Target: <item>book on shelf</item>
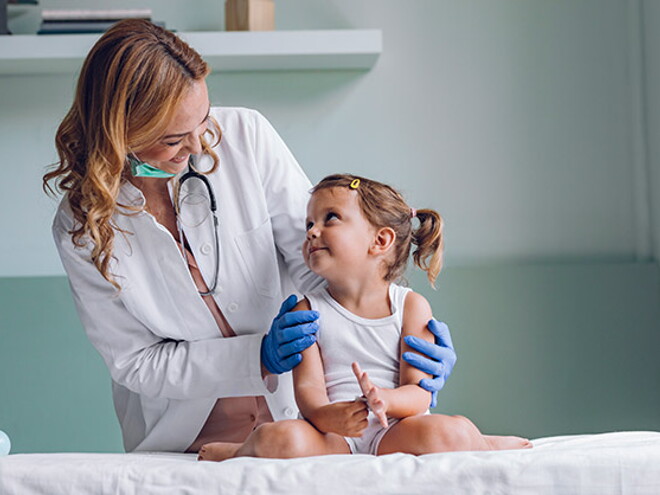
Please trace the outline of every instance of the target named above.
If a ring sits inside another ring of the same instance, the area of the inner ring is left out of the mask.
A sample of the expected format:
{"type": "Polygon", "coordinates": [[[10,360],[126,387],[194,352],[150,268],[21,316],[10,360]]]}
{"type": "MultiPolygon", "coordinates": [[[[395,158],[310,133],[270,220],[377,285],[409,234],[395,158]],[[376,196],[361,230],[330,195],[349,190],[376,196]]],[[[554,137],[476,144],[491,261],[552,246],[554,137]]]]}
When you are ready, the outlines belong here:
{"type": "MultiPolygon", "coordinates": [[[[71,34],[94,33],[101,33],[105,31],[115,23],[123,19],[144,19],[151,20],[151,9],[122,9],[100,10],[66,10],[59,9],[55,10],[42,10],[42,20],[38,34],[71,34]]],[[[162,26],[164,23],[155,23],[162,26]]]]}
{"type": "Polygon", "coordinates": [[[127,18],[134,18],[151,19],[152,13],[151,9],[97,9],[93,10],[89,9],[44,9],[42,12],[42,21],[46,22],[51,21],[76,21],[80,20],[89,21],[105,21],[112,20],[116,21],[127,18]]]}
{"type": "Polygon", "coordinates": [[[37,34],[72,34],[95,33],[101,33],[105,31],[117,21],[101,21],[97,22],[77,21],[59,21],[57,22],[48,22],[42,23],[37,34]]]}

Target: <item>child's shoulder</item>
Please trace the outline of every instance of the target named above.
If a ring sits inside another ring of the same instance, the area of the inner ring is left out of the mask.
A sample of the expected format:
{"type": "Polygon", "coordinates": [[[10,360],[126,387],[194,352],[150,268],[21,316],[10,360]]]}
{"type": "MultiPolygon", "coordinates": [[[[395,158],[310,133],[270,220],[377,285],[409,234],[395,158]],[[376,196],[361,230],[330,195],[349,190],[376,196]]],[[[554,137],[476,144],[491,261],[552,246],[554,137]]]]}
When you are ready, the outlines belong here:
{"type": "Polygon", "coordinates": [[[311,310],[313,303],[315,307],[324,301],[328,301],[330,297],[327,291],[327,287],[324,283],[321,287],[318,287],[303,295],[303,297],[291,311],[296,311],[311,310]]]}
{"type": "Polygon", "coordinates": [[[431,312],[431,308],[430,304],[426,298],[420,294],[410,290],[406,295],[404,305],[404,312],[415,312],[415,313],[423,311],[424,312],[431,312]]]}
{"type": "Polygon", "coordinates": [[[300,300],[299,300],[295,307],[291,310],[294,311],[301,311],[310,310],[311,306],[307,297],[304,297],[300,300]]]}
{"type": "Polygon", "coordinates": [[[427,299],[423,296],[411,290],[407,294],[404,304],[403,317],[403,328],[405,334],[423,334],[429,321],[432,317],[432,309],[427,299]]]}

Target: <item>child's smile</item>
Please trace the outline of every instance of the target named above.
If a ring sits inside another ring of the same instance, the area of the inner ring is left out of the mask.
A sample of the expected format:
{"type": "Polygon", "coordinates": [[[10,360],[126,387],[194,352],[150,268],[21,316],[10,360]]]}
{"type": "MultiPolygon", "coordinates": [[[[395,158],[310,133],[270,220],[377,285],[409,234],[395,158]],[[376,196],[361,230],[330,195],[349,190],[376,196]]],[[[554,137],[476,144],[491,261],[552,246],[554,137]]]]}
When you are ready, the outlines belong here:
{"type": "Polygon", "coordinates": [[[310,246],[308,250],[308,254],[311,256],[312,254],[317,253],[322,250],[327,250],[327,248],[312,246],[310,246]]]}

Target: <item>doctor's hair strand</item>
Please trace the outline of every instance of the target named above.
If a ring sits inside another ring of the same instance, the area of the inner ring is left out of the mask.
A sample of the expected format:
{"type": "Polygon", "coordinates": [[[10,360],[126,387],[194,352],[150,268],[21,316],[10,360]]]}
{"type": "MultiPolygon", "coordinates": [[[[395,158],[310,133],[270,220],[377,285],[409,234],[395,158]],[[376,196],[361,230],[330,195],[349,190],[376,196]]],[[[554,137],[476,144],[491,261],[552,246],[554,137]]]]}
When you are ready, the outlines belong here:
{"type": "MultiPolygon", "coordinates": [[[[117,200],[122,183],[126,181],[129,173],[127,159],[128,153],[139,153],[156,143],[166,130],[178,106],[194,83],[205,80],[211,69],[197,52],[173,33],[146,20],[126,19],[116,23],[99,38],[86,57],[81,70],[72,106],[60,124],[55,139],[59,160],[43,177],[43,187],[46,193],[66,193],[75,221],[71,232],[74,245],[81,246],[92,243],[91,259],[100,272],[115,288],[120,289],[109,270],[115,232],[119,230],[113,223],[113,214],[139,212],[141,208],[118,204],[117,200]]],[[[221,131],[212,118],[207,133],[200,138],[203,152],[213,158],[213,165],[208,174],[218,167],[218,157],[211,148],[221,139],[221,131]]]]}

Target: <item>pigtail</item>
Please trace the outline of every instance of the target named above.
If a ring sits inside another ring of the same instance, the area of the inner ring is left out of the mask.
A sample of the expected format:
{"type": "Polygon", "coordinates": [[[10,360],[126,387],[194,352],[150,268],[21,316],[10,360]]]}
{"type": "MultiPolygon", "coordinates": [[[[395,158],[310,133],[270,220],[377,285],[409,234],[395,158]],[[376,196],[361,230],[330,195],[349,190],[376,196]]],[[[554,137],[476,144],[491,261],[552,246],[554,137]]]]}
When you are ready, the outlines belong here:
{"type": "Polygon", "coordinates": [[[427,276],[430,283],[435,289],[435,281],[440,272],[443,262],[443,255],[444,243],[443,232],[444,222],[442,218],[436,211],[429,209],[416,210],[416,216],[419,221],[419,227],[413,230],[412,237],[412,243],[419,247],[413,251],[413,258],[415,265],[427,272],[427,276]]]}

